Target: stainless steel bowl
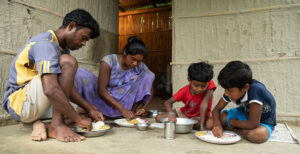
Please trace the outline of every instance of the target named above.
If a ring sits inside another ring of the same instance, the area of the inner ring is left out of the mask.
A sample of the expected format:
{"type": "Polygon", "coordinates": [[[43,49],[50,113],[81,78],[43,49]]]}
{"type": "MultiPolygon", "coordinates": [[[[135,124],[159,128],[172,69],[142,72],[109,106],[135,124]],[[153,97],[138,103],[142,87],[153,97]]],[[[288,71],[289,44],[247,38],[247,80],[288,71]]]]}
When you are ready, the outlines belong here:
{"type": "Polygon", "coordinates": [[[154,118],[159,114],[166,112],[167,111],[163,109],[160,109],[156,110],[148,110],[147,113],[146,117],[150,118],[154,118]]]}
{"type": "MultiPolygon", "coordinates": [[[[175,132],[178,133],[190,133],[192,131],[193,127],[193,125],[197,123],[197,121],[191,119],[183,118],[176,118],[177,122],[176,123],[175,130],[176,128],[175,132]]],[[[169,120],[168,119],[166,116],[166,118],[162,118],[161,121],[161,122],[165,122],[169,120]]]]}
{"type": "Polygon", "coordinates": [[[112,129],[112,127],[111,125],[109,129],[100,130],[96,131],[83,131],[80,127],[74,126],[72,127],[71,127],[73,131],[77,133],[86,137],[93,137],[102,136],[106,134],[106,133],[112,129]]]}
{"type": "Polygon", "coordinates": [[[149,123],[137,123],[139,124],[135,124],[135,125],[137,129],[138,130],[143,131],[147,130],[150,125],[149,123]]]}

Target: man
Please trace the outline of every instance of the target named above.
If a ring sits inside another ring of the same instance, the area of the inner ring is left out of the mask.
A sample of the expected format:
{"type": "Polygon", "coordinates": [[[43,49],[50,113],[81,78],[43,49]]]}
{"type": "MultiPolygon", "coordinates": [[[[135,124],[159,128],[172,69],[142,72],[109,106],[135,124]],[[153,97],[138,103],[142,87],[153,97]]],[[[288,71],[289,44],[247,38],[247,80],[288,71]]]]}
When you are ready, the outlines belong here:
{"type": "Polygon", "coordinates": [[[62,26],[58,29],[54,31],[50,30],[47,32],[41,33],[29,40],[22,48],[13,60],[7,86],[2,105],[7,112],[15,119],[24,123],[29,123],[34,122],[31,136],[32,140],[39,141],[46,140],[47,136],[65,142],[74,142],[86,139],[72,131],[64,122],[64,115],[73,121],[81,128],[91,129],[91,119],[86,117],[81,117],[73,108],[69,101],[70,100],[85,109],[91,118],[96,121],[104,120],[102,113],[98,111],[96,107],[87,102],[78,92],[74,85],[74,78],[78,65],[76,59],[70,55],[69,49],[76,50],[84,46],[88,40],[99,36],[99,25],[87,11],[80,9],[76,9],[67,14],[64,18],[62,26]],[[53,106],[52,119],[50,125],[46,125],[39,120],[46,112],[49,108],[51,104],[53,106]]]}

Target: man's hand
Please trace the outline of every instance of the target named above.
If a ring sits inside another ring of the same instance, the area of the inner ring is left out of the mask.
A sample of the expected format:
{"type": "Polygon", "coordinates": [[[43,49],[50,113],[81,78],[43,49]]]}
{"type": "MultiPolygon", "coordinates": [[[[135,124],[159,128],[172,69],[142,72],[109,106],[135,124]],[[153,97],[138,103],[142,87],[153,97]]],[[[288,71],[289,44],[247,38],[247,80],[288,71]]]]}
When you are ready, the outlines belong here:
{"type": "Polygon", "coordinates": [[[92,108],[89,113],[88,113],[91,118],[95,121],[104,121],[104,119],[103,115],[99,110],[98,112],[98,108],[96,106],[92,105],[92,108]]]}
{"type": "Polygon", "coordinates": [[[213,135],[219,138],[221,138],[223,135],[223,130],[222,126],[214,126],[212,130],[213,135]]]}
{"type": "Polygon", "coordinates": [[[140,108],[140,110],[139,108],[135,114],[136,116],[140,116],[146,112],[147,111],[143,108],[140,108]]]}
{"type": "Polygon", "coordinates": [[[89,131],[93,128],[92,127],[91,119],[86,117],[81,117],[80,120],[79,119],[76,123],[76,125],[81,128],[87,129],[87,131],[89,131]]]}
{"type": "Polygon", "coordinates": [[[128,120],[130,120],[134,118],[135,116],[132,111],[126,110],[128,109],[123,109],[121,112],[124,117],[128,120]]]}

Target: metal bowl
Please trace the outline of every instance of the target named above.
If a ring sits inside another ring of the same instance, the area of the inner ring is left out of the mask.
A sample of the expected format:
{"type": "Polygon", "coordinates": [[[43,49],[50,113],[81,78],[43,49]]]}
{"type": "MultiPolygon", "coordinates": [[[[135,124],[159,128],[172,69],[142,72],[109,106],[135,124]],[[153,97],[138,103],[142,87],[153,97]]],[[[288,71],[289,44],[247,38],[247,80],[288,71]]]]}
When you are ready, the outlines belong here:
{"type": "MultiPolygon", "coordinates": [[[[192,131],[193,127],[193,125],[197,123],[197,121],[191,119],[183,118],[176,118],[177,122],[176,123],[175,130],[176,128],[175,132],[178,133],[190,133],[192,131]]],[[[163,119],[162,117],[161,122],[165,122],[168,121],[168,117],[164,118],[163,119]]]]}
{"type": "Polygon", "coordinates": [[[137,129],[138,130],[143,131],[147,130],[150,125],[149,123],[137,123],[139,124],[135,124],[135,125],[137,129]]]}
{"type": "Polygon", "coordinates": [[[84,131],[79,127],[75,126],[71,127],[73,131],[77,133],[86,137],[93,137],[102,136],[106,134],[106,133],[112,129],[112,125],[111,127],[109,124],[110,128],[102,130],[92,131],[84,131]]]}
{"type": "Polygon", "coordinates": [[[148,110],[147,113],[146,117],[150,118],[154,118],[159,114],[166,112],[166,110],[162,109],[156,109],[152,110],[148,110]]]}

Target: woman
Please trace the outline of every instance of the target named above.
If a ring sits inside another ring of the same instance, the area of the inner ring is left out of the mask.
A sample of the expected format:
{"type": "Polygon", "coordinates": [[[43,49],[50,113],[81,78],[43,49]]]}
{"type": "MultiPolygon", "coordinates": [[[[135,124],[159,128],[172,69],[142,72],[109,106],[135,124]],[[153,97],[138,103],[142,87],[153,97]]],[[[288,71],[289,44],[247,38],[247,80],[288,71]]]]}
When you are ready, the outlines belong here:
{"type": "Polygon", "coordinates": [[[146,108],[150,100],[152,95],[151,91],[154,78],[154,73],[152,73],[142,61],[146,57],[147,53],[146,48],[144,43],[136,37],[133,36],[128,39],[128,42],[123,50],[123,54],[114,54],[106,56],[101,60],[99,72],[98,83],[97,82],[97,77],[92,73],[82,68],[78,69],[75,78],[79,93],[90,103],[95,105],[106,117],[117,117],[122,116],[128,119],[132,119],[136,116],[141,115],[146,112],[146,108]],[[139,104],[144,104],[141,108],[136,111],[139,104]]]}

